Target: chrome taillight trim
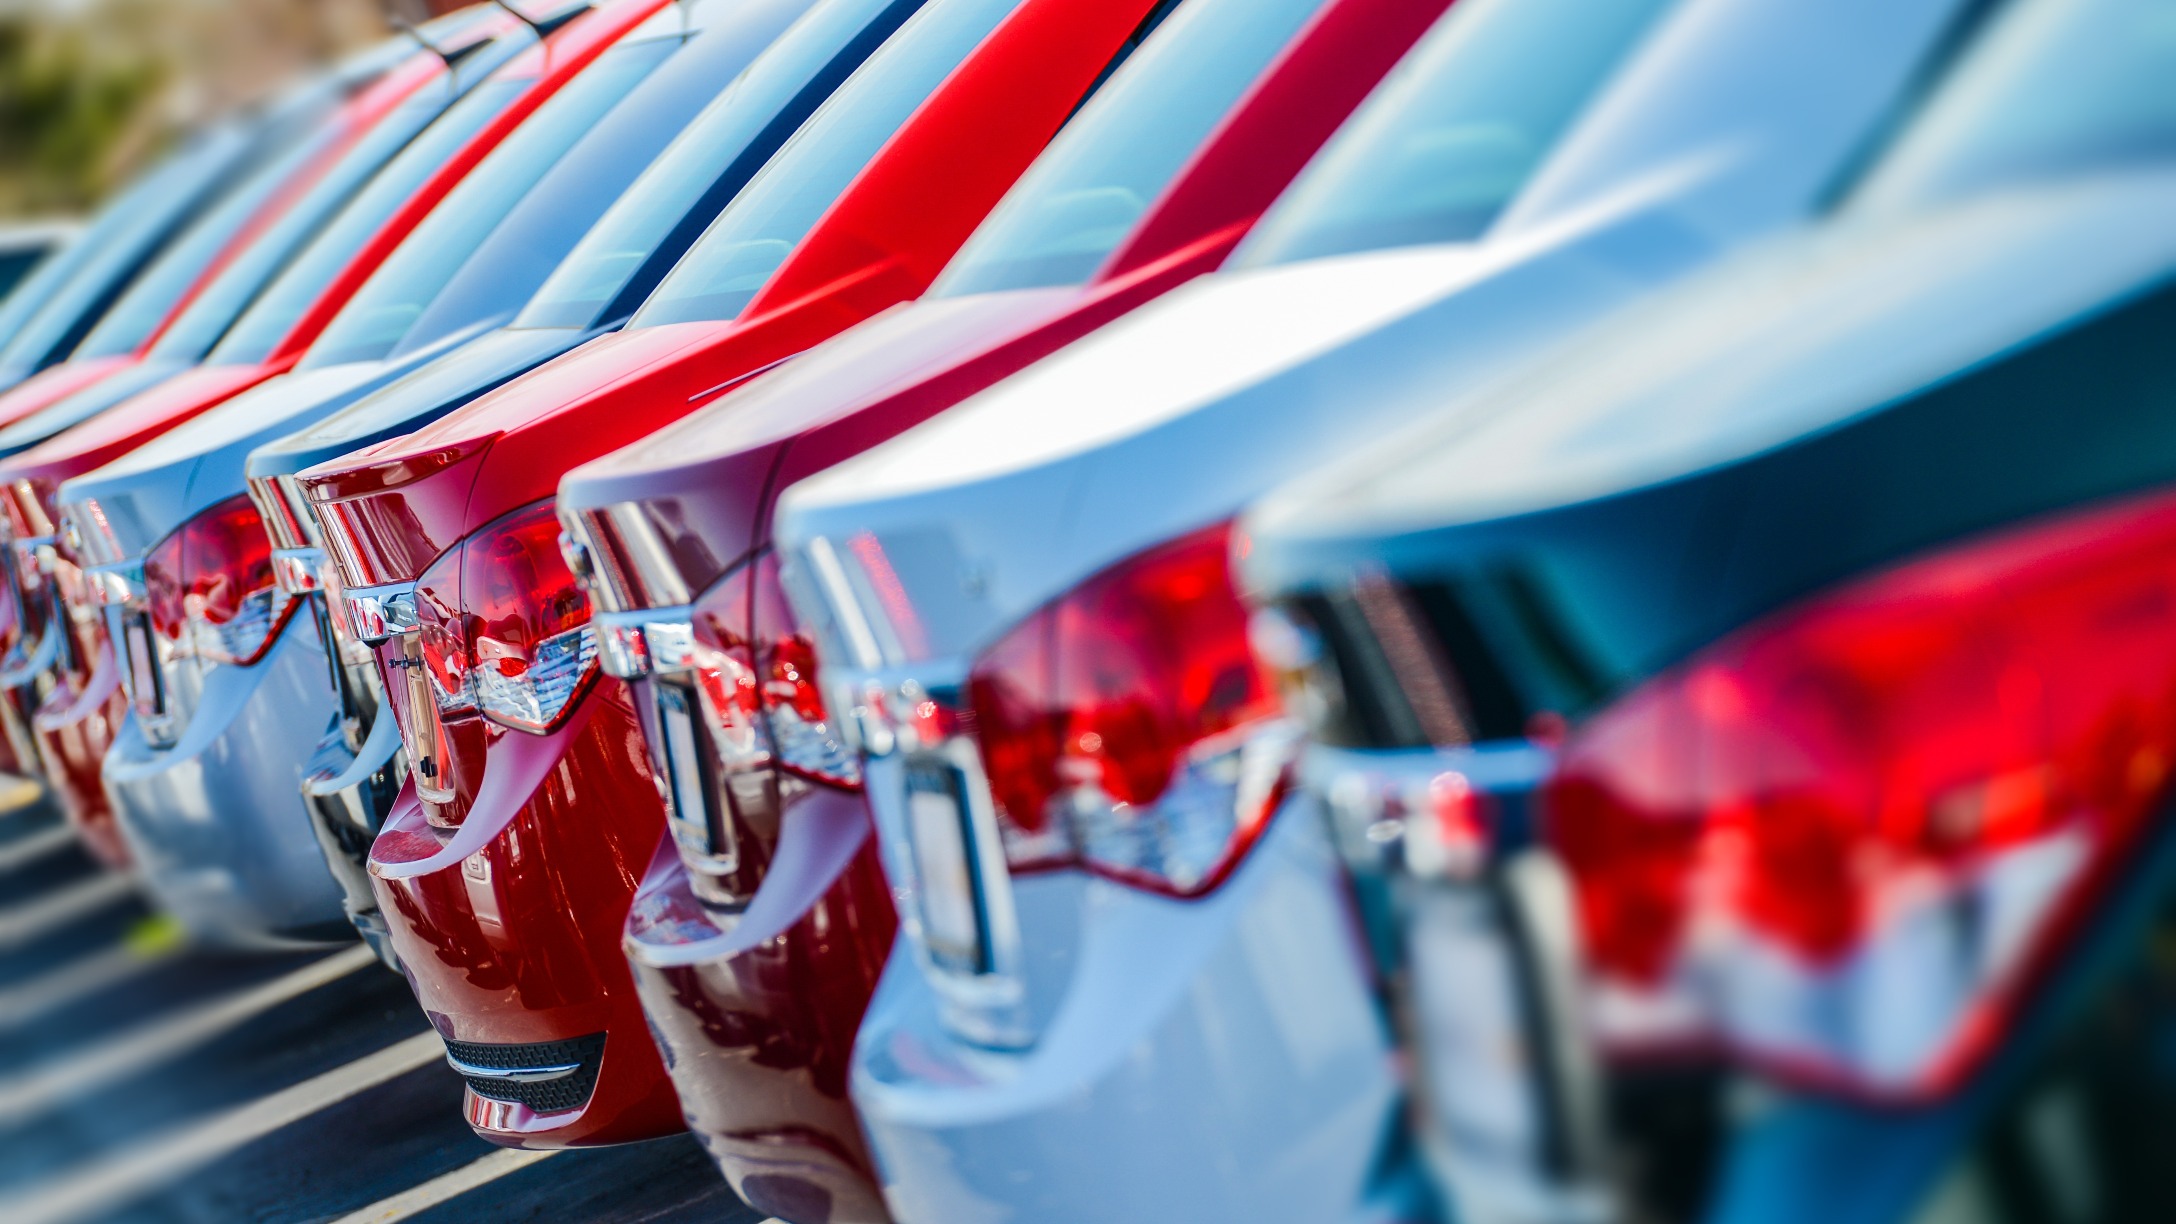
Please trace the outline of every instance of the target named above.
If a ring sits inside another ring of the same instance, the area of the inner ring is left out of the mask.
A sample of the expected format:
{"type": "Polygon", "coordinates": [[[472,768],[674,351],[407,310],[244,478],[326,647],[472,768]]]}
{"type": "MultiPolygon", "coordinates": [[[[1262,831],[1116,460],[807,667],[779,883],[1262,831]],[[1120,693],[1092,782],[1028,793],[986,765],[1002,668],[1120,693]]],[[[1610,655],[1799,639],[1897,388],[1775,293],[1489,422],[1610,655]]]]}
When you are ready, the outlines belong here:
{"type": "Polygon", "coordinates": [[[684,607],[603,613],[592,617],[598,640],[600,665],[606,674],[625,680],[640,680],[659,672],[684,672],[693,666],[694,645],[691,610],[684,607]]]}
{"type": "Polygon", "coordinates": [[[89,567],[82,571],[89,602],[95,607],[127,607],[141,605],[147,598],[143,562],[139,559],[89,567]]]}
{"type": "Polygon", "coordinates": [[[9,543],[21,568],[19,572],[27,574],[52,575],[58,561],[57,536],[49,534],[17,538],[9,543]]]}
{"type": "Polygon", "coordinates": [[[843,723],[859,731],[865,789],[879,833],[880,852],[899,901],[900,919],[920,969],[937,994],[947,1027],[965,1041],[996,1049],[1024,1049],[1036,1036],[1028,1014],[1022,930],[1000,824],[977,740],[966,734],[932,735],[927,728],[961,725],[967,714],[961,670],[940,681],[928,665],[919,665],[915,676],[894,671],[846,673],[827,686],[829,700],[842,700],[843,723]],[[974,968],[950,962],[936,952],[924,919],[930,889],[917,838],[913,775],[916,770],[948,773],[961,803],[964,901],[976,915],[982,946],[974,968]]]}
{"type": "Polygon", "coordinates": [[[348,589],[343,594],[343,610],[349,630],[358,642],[373,646],[418,629],[420,622],[415,601],[416,584],[411,581],[372,587],[348,589]]]}
{"type": "Polygon", "coordinates": [[[290,596],[306,595],[322,589],[321,568],[326,560],[322,549],[306,548],[275,548],[271,555],[271,565],[275,582],[280,590],[290,596]]]}
{"type": "Polygon", "coordinates": [[[1505,741],[1458,747],[1362,750],[1307,744],[1296,771],[1300,788],[1313,797],[1357,891],[1376,900],[1369,909],[1391,915],[1384,978],[1417,1042],[1419,1135],[1423,1157],[1475,1215],[1552,1224],[1596,1224],[1616,1217],[1606,1168],[1603,1069],[1589,1031],[1574,896],[1561,864],[1538,835],[1532,798],[1556,766],[1554,749],[1531,741],[1505,741]],[[1470,841],[1447,836],[1433,795],[1447,778],[1491,800],[1484,836],[1470,841]]]}

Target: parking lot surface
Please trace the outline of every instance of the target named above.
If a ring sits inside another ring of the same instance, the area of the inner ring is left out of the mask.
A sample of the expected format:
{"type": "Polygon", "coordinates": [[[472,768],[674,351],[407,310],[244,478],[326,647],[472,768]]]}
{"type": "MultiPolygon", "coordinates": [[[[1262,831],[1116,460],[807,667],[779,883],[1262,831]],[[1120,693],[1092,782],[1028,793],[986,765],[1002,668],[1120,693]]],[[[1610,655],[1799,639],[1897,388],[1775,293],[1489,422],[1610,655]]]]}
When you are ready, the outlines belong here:
{"type": "Polygon", "coordinates": [[[275,955],[239,955],[192,948],[145,906],[129,879],[97,870],[50,807],[17,797],[0,809],[0,1222],[117,1221],[141,1224],[333,1221],[565,1221],[757,1224],[762,1218],[736,1199],[692,1137],[593,1151],[538,1153],[500,1150],[476,1138],[458,1116],[462,1087],[405,984],[357,946],[275,955]]]}

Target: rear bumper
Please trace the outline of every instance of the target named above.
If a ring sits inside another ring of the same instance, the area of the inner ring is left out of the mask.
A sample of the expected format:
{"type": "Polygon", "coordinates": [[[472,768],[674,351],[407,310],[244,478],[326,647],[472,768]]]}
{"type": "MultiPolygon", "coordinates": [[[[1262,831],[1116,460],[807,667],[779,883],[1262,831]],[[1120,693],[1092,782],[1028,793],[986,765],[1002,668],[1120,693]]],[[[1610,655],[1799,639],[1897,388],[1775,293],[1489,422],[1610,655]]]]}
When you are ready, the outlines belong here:
{"type": "MultiPolygon", "coordinates": [[[[50,789],[86,849],[105,866],[119,871],[131,868],[131,856],[117,822],[115,810],[102,784],[102,764],[125,712],[125,699],[119,688],[117,670],[110,652],[106,652],[81,691],[64,680],[50,688],[27,720],[39,760],[43,763],[50,789]]],[[[12,690],[26,695],[43,686],[32,684],[12,690]]]]}
{"type": "Polygon", "coordinates": [[[10,647],[0,666],[0,727],[4,727],[9,755],[20,763],[17,771],[39,782],[81,834],[84,846],[107,867],[125,871],[129,866],[126,845],[112,826],[109,808],[95,775],[87,787],[78,779],[72,795],[62,795],[60,763],[47,759],[34,726],[39,712],[52,690],[53,666],[57,657],[50,634],[28,648],[21,641],[10,647]],[[94,796],[92,803],[84,803],[85,796],[94,796]]]}
{"type": "Polygon", "coordinates": [[[940,1026],[937,1000],[920,969],[905,955],[893,957],[864,1022],[854,1056],[853,1095],[884,1176],[891,1208],[904,1224],[1003,1219],[1068,1224],[1110,1220],[1300,1224],[1383,1219],[1373,1188],[1400,1101],[1391,1048],[1334,859],[1312,811],[1290,804],[1232,879],[1201,901],[1173,901],[1070,873],[1020,877],[1014,886],[1024,910],[1041,907],[1040,890],[1086,890],[1060,904],[1081,916],[1075,970],[1060,1008],[1033,1048],[1013,1055],[965,1046],[940,1026]]]}
{"type": "Polygon", "coordinates": [[[347,918],[380,958],[396,970],[400,967],[372,886],[368,866],[369,851],[404,780],[404,765],[393,715],[382,707],[372,730],[358,752],[350,749],[341,717],[336,714],[310,756],[304,772],[302,801],[327,869],[341,891],[347,918]]]}
{"type": "Polygon", "coordinates": [[[155,749],[144,740],[132,716],[124,722],[104,763],[105,784],[147,887],[159,904],[199,938],[238,946],[276,946],[344,939],[348,932],[338,889],[328,875],[298,798],[303,764],[334,706],[324,660],[307,625],[288,625],[266,659],[249,668],[222,666],[211,671],[185,731],[173,748],[155,749]]]}
{"type": "Polygon", "coordinates": [[[474,1062],[498,1048],[586,1042],[602,1034],[602,1052],[580,1072],[595,1085],[577,1105],[534,1108],[516,1091],[480,1096],[473,1076],[463,1102],[467,1120],[482,1137],[502,1145],[535,1148],[590,1146],[652,1138],[685,1130],[677,1099],[646,1026],[619,939],[635,889],[664,833],[662,802],[644,764],[625,695],[601,684],[566,728],[544,737],[499,732],[489,747],[477,797],[458,830],[431,826],[410,787],[396,802],[370,852],[371,881],[388,937],[421,1004],[442,1037],[474,1051],[474,1062]]]}
{"type": "Polygon", "coordinates": [[[858,1026],[889,952],[897,924],[863,801],[857,796],[823,790],[801,796],[788,808],[776,857],[755,900],[739,916],[718,915],[698,901],[670,838],[660,847],[627,918],[625,947],[653,1034],[663,1049],[687,1119],[739,1196],[761,1214],[839,1224],[885,1224],[890,1218],[847,1094],[849,1059],[858,1026]]]}

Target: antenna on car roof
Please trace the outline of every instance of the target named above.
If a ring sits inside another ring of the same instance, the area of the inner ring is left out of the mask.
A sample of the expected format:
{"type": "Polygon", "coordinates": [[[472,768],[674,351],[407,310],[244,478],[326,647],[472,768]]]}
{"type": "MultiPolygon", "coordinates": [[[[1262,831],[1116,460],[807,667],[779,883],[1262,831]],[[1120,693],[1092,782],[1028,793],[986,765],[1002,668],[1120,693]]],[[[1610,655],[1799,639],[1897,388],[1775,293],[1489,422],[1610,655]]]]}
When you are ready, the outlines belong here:
{"type": "Polygon", "coordinates": [[[525,24],[541,39],[546,37],[592,7],[588,0],[578,3],[566,4],[550,15],[542,18],[533,17],[509,0],[491,0],[491,2],[525,24]]]}
{"type": "Polygon", "coordinates": [[[431,40],[416,24],[404,17],[389,10],[387,14],[389,23],[397,30],[412,39],[422,47],[438,57],[450,69],[455,65],[455,57],[444,48],[431,40]]]}

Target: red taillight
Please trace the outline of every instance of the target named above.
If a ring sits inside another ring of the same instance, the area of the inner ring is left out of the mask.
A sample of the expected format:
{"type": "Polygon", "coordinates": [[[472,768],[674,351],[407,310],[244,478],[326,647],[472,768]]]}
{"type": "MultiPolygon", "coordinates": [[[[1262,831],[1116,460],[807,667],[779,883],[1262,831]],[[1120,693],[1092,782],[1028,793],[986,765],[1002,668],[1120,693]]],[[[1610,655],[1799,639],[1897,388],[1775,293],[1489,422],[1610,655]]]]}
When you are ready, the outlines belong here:
{"type": "Polygon", "coordinates": [[[151,625],[160,636],[199,657],[248,667],[263,658],[292,614],[294,605],[278,588],[273,579],[270,542],[256,508],[245,495],[216,504],[172,533],[147,555],[143,569],[151,625]]]}
{"type": "Polygon", "coordinates": [[[1215,886],[1253,841],[1268,813],[1269,793],[1243,755],[1251,731],[1281,713],[1276,695],[1249,653],[1246,610],[1233,587],[1228,564],[1229,528],[1220,525],[1156,549],[1109,569],[1031,617],[982,656],[971,671],[969,693],[982,759],[1013,867],[1076,864],[1154,890],[1192,896],[1215,886]]]}
{"type": "Polygon", "coordinates": [[[475,702],[488,719],[519,730],[542,734],[557,727],[572,708],[575,698],[597,672],[597,649],[589,599],[566,564],[559,543],[560,525],[548,501],[509,516],[472,535],[464,545],[462,590],[475,702]]]}
{"type": "Polygon", "coordinates": [[[1594,718],[1571,738],[1547,797],[1549,832],[1577,882],[1604,1036],[1622,1042],[1716,1040],[1777,1069],[1883,1096],[1942,1090],[1993,1040],[2024,983],[2159,807],[2176,750],[2176,497],[2164,496],[2003,536],[1856,582],[1728,638],[1594,718]]]}
{"type": "Polygon", "coordinates": [[[561,725],[597,671],[597,650],[589,600],[565,562],[558,544],[559,527],[550,502],[519,510],[478,530],[433,563],[417,583],[418,659],[437,707],[448,714],[475,709],[495,723],[531,733],[546,734],[561,725]]]}
{"type": "Polygon", "coordinates": [[[694,672],[701,704],[728,774],[775,763],[785,774],[848,789],[860,787],[859,766],[831,727],[818,686],[817,662],[812,642],[799,629],[780,590],[775,556],[767,553],[715,584],[693,608],[694,672]]]}

